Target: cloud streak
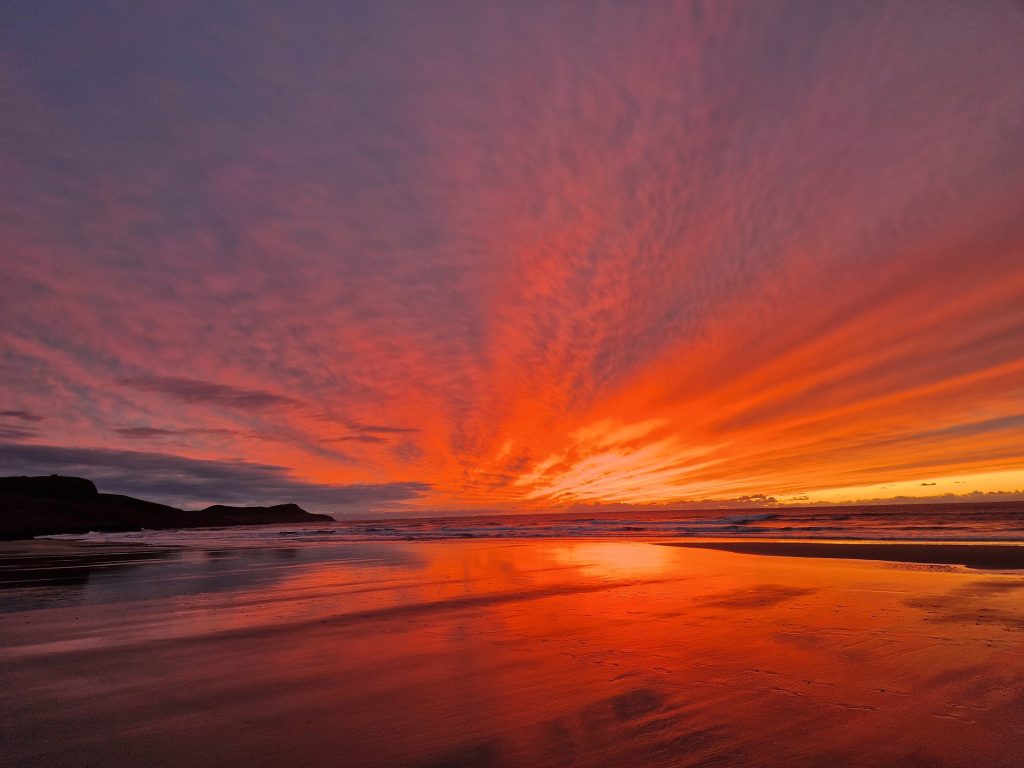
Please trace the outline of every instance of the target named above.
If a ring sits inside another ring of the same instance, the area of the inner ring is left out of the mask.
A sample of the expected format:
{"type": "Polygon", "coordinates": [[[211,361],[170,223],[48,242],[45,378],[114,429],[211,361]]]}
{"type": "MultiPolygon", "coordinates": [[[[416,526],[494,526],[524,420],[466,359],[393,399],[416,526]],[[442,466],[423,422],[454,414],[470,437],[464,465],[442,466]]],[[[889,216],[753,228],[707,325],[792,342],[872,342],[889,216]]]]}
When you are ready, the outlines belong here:
{"type": "Polygon", "coordinates": [[[21,410],[0,410],[0,418],[5,419],[12,419],[32,423],[38,423],[43,421],[44,417],[29,411],[21,410]]]}
{"type": "Polygon", "coordinates": [[[184,378],[157,376],[134,376],[120,379],[121,384],[157,394],[191,404],[205,404],[254,411],[285,407],[296,407],[301,404],[292,397],[256,389],[233,386],[221,383],[184,378]]]}
{"type": "Polygon", "coordinates": [[[32,429],[16,426],[4,425],[0,425],[0,439],[16,441],[19,440],[27,440],[37,436],[38,432],[32,429]]]}

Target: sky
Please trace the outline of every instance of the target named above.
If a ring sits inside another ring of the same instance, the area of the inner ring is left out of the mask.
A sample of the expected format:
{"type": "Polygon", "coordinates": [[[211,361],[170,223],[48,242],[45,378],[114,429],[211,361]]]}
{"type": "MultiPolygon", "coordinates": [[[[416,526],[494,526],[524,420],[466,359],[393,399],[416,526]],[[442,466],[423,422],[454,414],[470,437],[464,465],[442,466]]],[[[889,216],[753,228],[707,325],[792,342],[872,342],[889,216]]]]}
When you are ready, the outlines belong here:
{"type": "Polygon", "coordinates": [[[182,505],[291,501],[334,515],[833,502],[899,497],[1024,498],[1024,26],[1019,2],[477,2],[31,2],[0,5],[0,474],[78,474],[104,489],[182,505]]]}

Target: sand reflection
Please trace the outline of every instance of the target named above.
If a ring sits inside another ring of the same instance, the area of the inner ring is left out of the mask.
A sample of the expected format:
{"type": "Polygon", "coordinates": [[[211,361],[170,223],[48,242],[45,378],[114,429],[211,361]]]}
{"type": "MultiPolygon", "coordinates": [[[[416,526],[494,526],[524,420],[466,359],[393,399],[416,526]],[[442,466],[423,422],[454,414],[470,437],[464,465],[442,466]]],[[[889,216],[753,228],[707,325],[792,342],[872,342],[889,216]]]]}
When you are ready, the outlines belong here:
{"type": "Polygon", "coordinates": [[[637,542],[603,541],[605,542],[574,542],[552,549],[552,556],[556,562],[578,566],[581,573],[590,576],[613,579],[630,579],[650,577],[662,574],[672,566],[673,556],[661,547],[653,546],[649,543],[637,542]]]}
{"type": "MultiPolygon", "coordinates": [[[[282,766],[657,766],[1019,766],[1018,729],[1024,717],[1024,575],[937,567],[755,556],[630,542],[477,542],[395,543],[379,552],[303,549],[300,556],[274,560],[275,581],[226,578],[233,588],[189,594],[179,589],[125,602],[41,608],[0,614],[0,682],[10,694],[0,700],[8,765],[282,766]]],[[[263,567],[266,555],[222,557],[223,570],[263,567]]]]}

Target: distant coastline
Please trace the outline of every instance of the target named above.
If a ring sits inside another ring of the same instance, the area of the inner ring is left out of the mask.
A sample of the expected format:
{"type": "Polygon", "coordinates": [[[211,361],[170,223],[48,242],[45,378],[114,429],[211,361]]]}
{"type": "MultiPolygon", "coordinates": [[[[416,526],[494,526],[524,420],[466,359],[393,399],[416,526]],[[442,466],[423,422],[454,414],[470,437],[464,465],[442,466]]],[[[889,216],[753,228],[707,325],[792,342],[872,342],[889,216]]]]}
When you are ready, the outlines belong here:
{"type": "Polygon", "coordinates": [[[199,510],[186,510],[122,495],[100,493],[93,482],[84,478],[51,475],[7,477],[0,478],[0,539],[23,539],[42,535],[128,531],[158,529],[305,523],[333,521],[330,516],[308,512],[295,504],[246,507],[215,505],[199,510]]]}

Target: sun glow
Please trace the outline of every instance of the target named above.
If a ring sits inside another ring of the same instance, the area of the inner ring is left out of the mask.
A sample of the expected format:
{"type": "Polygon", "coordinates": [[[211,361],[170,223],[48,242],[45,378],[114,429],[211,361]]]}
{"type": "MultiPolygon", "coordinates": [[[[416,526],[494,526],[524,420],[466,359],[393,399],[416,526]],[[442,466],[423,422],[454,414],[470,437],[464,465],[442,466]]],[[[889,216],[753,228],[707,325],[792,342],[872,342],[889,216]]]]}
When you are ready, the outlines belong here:
{"type": "Polygon", "coordinates": [[[895,481],[886,483],[812,491],[790,500],[804,503],[827,502],[852,502],[863,500],[901,497],[924,498],[973,495],[980,501],[985,500],[985,494],[1006,494],[1024,492],[1024,470],[1009,470],[1009,471],[921,478],[909,481],[895,481]]]}
{"type": "Polygon", "coordinates": [[[582,574],[610,579],[651,578],[672,568],[675,562],[676,554],[664,547],[649,543],[631,542],[575,542],[569,545],[552,550],[551,555],[554,561],[568,565],[578,566],[582,574]]]}

